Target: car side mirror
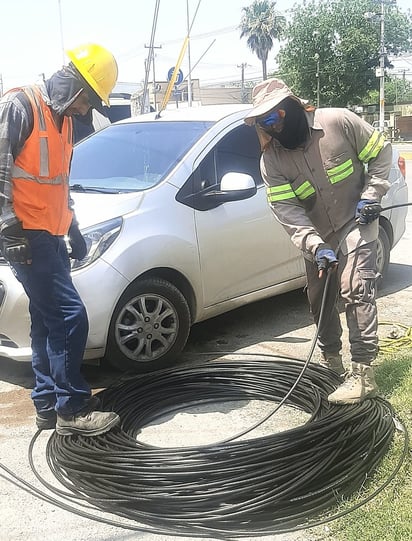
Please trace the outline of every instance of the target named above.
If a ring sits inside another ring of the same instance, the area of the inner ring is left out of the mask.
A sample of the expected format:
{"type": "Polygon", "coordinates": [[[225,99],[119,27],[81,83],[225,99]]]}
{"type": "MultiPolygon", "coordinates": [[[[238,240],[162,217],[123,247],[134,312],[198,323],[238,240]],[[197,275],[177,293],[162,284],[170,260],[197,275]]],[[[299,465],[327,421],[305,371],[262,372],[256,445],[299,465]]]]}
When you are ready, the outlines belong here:
{"type": "Polygon", "coordinates": [[[213,198],[214,201],[219,204],[221,203],[247,199],[255,195],[257,191],[256,183],[251,175],[243,173],[233,172],[227,172],[222,178],[220,184],[220,189],[213,189],[203,195],[208,198],[213,198]]]}
{"type": "Polygon", "coordinates": [[[220,187],[220,191],[230,191],[237,190],[235,191],[243,190],[256,189],[256,185],[254,180],[252,176],[248,174],[235,172],[229,172],[224,175],[221,180],[220,187]]]}
{"type": "Polygon", "coordinates": [[[219,206],[224,203],[247,199],[254,196],[257,192],[256,184],[252,176],[247,174],[235,172],[229,172],[222,176],[220,184],[208,187],[199,192],[193,193],[193,191],[186,192],[181,190],[176,196],[176,200],[186,205],[201,211],[210,210],[219,206]]]}

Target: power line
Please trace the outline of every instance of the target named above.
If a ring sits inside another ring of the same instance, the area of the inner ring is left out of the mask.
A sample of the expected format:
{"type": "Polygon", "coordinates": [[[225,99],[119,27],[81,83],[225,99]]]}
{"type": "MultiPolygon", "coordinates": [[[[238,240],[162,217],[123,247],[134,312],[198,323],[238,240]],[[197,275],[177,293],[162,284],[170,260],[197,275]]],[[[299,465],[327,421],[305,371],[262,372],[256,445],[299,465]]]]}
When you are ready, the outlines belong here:
{"type": "MultiPolygon", "coordinates": [[[[190,38],[191,40],[202,39],[219,35],[232,32],[238,28],[236,25],[231,27],[227,27],[204,33],[191,35],[190,38]]],[[[126,58],[126,57],[130,58],[134,58],[142,53],[135,51],[137,50],[130,50],[122,54],[118,55],[118,59],[126,58]]],[[[184,38],[180,37],[172,40],[168,40],[161,42],[163,46],[178,44],[182,42],[184,38]]]]}

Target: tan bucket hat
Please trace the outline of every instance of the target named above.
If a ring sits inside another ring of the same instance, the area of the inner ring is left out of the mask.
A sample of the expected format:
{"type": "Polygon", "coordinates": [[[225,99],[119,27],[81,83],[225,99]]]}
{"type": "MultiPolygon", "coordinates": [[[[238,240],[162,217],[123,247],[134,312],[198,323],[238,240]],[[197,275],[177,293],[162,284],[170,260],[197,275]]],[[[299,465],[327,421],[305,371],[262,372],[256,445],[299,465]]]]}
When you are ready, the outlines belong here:
{"type": "Polygon", "coordinates": [[[246,115],[244,120],[247,125],[255,125],[255,119],[270,111],[286,98],[293,98],[304,106],[305,102],[294,95],[287,85],[281,80],[276,78],[272,78],[261,82],[254,87],[252,94],[253,109],[246,115]]]}

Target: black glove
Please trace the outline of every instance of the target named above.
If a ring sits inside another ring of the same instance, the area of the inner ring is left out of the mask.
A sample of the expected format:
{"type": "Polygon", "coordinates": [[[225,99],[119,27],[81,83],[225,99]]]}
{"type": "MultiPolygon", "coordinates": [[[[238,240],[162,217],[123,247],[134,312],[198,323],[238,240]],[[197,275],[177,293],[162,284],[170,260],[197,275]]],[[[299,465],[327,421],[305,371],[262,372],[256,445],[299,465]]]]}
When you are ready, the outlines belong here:
{"type": "Polygon", "coordinates": [[[5,260],[11,263],[30,264],[32,258],[31,249],[28,240],[25,235],[25,233],[20,223],[16,223],[4,228],[0,235],[0,250],[5,260]]]}
{"type": "Polygon", "coordinates": [[[381,205],[377,201],[361,199],[358,203],[356,208],[355,219],[359,225],[366,225],[371,223],[375,220],[379,218],[380,213],[382,209],[381,205]]]}
{"type": "Polygon", "coordinates": [[[77,221],[74,218],[68,232],[69,242],[71,249],[71,251],[69,255],[72,259],[81,260],[86,256],[87,252],[87,246],[85,241],[79,229],[77,221]]]}
{"type": "Polygon", "coordinates": [[[329,244],[324,243],[319,245],[316,251],[315,256],[315,260],[317,264],[319,272],[331,267],[335,267],[338,262],[338,260],[335,253],[329,244]]]}

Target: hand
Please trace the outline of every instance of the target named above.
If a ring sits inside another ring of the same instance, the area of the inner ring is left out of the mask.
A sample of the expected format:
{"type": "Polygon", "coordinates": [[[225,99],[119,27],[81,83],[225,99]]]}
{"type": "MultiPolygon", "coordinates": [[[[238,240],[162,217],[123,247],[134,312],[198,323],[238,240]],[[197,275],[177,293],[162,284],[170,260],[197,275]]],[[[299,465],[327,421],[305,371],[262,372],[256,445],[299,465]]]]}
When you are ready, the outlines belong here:
{"type": "Polygon", "coordinates": [[[74,218],[68,231],[69,243],[71,250],[69,256],[73,259],[80,260],[84,259],[87,253],[87,246],[85,241],[79,229],[77,221],[74,218]]]}
{"type": "Polygon", "coordinates": [[[0,251],[6,261],[10,263],[31,264],[32,258],[31,249],[28,240],[25,235],[25,233],[20,223],[16,223],[4,228],[0,235],[0,251]]]}
{"type": "Polygon", "coordinates": [[[361,199],[358,203],[356,209],[355,218],[356,222],[360,225],[366,225],[371,223],[375,220],[379,218],[380,213],[382,209],[381,205],[377,201],[371,200],[361,199]]]}
{"type": "Polygon", "coordinates": [[[329,245],[325,243],[319,245],[316,251],[315,256],[315,260],[317,264],[319,272],[319,277],[320,279],[323,275],[324,270],[330,268],[332,269],[336,267],[338,263],[338,260],[335,253],[329,245]]]}

